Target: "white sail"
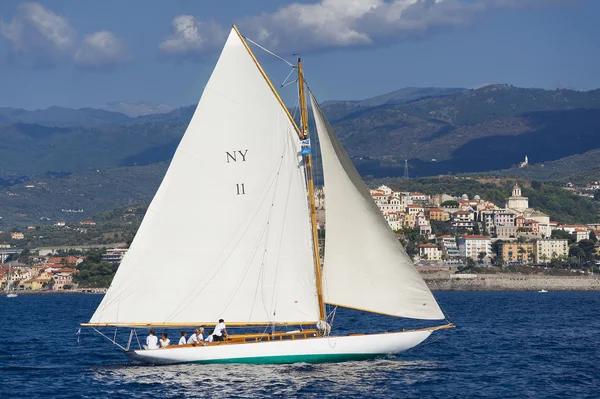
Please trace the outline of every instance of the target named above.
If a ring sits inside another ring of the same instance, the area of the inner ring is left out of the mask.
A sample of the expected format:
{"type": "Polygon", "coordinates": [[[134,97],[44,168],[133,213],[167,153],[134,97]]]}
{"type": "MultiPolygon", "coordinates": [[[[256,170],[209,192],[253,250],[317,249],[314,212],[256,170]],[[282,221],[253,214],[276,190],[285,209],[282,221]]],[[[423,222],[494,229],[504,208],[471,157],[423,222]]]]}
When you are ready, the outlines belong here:
{"type": "Polygon", "coordinates": [[[322,112],[312,93],[310,97],[321,149],[326,197],[326,224],[325,253],[323,273],[323,295],[326,303],[395,316],[420,319],[444,319],[444,316],[432,294],[378,209],[358,173],[322,112]]]}
{"type": "Polygon", "coordinates": [[[107,293],[90,322],[111,324],[146,323],[150,324],[212,322],[222,318],[231,323],[313,322],[319,319],[307,197],[299,141],[287,115],[236,32],[232,30],[195,112],[161,185],[150,205],[142,224],[107,293]]]}

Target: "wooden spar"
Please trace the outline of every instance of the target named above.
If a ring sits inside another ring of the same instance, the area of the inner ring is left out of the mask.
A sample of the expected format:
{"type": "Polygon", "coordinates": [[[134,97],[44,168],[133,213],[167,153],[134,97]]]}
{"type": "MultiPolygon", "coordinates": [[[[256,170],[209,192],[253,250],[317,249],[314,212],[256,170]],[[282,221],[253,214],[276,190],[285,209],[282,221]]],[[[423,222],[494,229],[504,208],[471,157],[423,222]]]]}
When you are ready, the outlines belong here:
{"type": "MultiPolygon", "coordinates": [[[[313,244],[316,282],[318,302],[319,306],[320,320],[325,320],[326,316],[322,293],[322,282],[320,258],[318,239],[316,216],[315,207],[314,189],[311,154],[305,155],[305,166],[310,206],[312,232],[313,234],[313,244]]],[[[298,57],[298,75],[299,97],[301,112],[301,128],[302,130],[301,139],[305,140],[309,138],[308,122],[308,118],[304,78],[301,59],[298,57]]]]}
{"type": "MultiPolygon", "coordinates": [[[[275,88],[245,40],[235,25],[232,26],[267,83],[280,104],[284,110],[300,139],[303,140],[308,137],[308,119],[304,86],[304,80],[303,78],[301,60],[298,59],[298,70],[300,93],[300,98],[302,131],[298,126],[275,88]]],[[[320,320],[325,320],[325,306],[322,297],[321,271],[318,241],[318,236],[316,228],[316,217],[314,199],[314,188],[312,176],[312,170],[311,155],[306,155],[306,172],[309,192],[309,196],[311,216],[311,222],[313,233],[313,244],[317,292],[320,316],[320,320]]]]}
{"type": "MultiPolygon", "coordinates": [[[[211,326],[216,325],[215,321],[207,322],[203,322],[198,321],[194,322],[173,323],[165,322],[133,323],[124,322],[106,323],[83,323],[79,325],[82,327],[119,327],[136,328],[163,327],[167,328],[176,327],[188,327],[211,326]]],[[[259,326],[263,327],[268,326],[287,326],[310,325],[314,326],[315,321],[310,322],[305,321],[301,322],[270,323],[266,322],[226,322],[227,327],[246,327],[259,326]]]]}
{"type": "Polygon", "coordinates": [[[284,110],[290,121],[297,133],[300,138],[302,137],[302,133],[288,109],[285,105],[279,94],[271,82],[266,73],[260,64],[252,51],[244,38],[234,24],[232,27],[235,31],[249,54],[265,80],[273,93],[284,110]]]}

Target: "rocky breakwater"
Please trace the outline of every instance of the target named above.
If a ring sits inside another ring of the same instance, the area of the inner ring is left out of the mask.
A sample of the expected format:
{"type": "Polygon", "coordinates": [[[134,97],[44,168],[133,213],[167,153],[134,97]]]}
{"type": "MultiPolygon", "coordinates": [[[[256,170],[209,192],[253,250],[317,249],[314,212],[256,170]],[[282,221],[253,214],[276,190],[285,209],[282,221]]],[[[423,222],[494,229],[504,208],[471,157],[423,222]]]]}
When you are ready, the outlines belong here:
{"type": "Polygon", "coordinates": [[[600,276],[560,276],[538,275],[506,274],[432,274],[427,273],[422,275],[429,286],[432,290],[479,291],[538,291],[543,289],[550,291],[600,291],[600,276]]]}

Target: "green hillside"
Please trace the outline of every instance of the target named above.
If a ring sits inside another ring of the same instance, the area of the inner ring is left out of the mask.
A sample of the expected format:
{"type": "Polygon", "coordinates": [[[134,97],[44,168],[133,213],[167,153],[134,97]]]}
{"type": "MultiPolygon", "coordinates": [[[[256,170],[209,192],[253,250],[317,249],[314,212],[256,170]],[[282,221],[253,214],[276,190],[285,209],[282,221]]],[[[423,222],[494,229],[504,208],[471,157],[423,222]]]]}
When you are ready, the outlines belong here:
{"type": "Polygon", "coordinates": [[[516,167],[508,169],[487,172],[486,175],[492,175],[522,178],[536,180],[568,180],[574,183],[587,183],[591,181],[600,180],[600,149],[596,149],[585,153],[570,156],[553,161],[541,163],[531,164],[522,168],[516,167]]]}
{"type": "MultiPolygon", "coordinates": [[[[322,106],[334,123],[334,127],[348,152],[354,158],[361,173],[376,176],[402,176],[404,160],[409,159],[410,176],[428,176],[449,173],[485,172],[510,168],[528,155],[532,163],[545,163],[600,148],[600,90],[589,91],[526,89],[503,85],[491,85],[476,90],[409,88],[358,102],[329,102],[322,106]],[[403,103],[412,96],[425,97],[403,103]]],[[[76,172],[169,161],[194,111],[194,106],[180,108],[168,113],[130,118],[125,115],[90,109],[70,110],[62,109],[54,110],[54,118],[64,117],[64,123],[54,119],[51,127],[28,123],[0,124],[0,179],[3,186],[11,174],[16,176],[42,174],[51,171],[76,172]],[[81,118],[105,119],[106,125],[65,126],[73,119],[81,118]]]]}
{"type": "Polygon", "coordinates": [[[53,223],[59,221],[79,221],[93,215],[113,208],[150,202],[166,171],[167,165],[163,163],[146,166],[117,168],[70,175],[66,177],[56,177],[52,175],[36,176],[26,183],[15,185],[0,191],[0,231],[7,227],[53,223]]]}

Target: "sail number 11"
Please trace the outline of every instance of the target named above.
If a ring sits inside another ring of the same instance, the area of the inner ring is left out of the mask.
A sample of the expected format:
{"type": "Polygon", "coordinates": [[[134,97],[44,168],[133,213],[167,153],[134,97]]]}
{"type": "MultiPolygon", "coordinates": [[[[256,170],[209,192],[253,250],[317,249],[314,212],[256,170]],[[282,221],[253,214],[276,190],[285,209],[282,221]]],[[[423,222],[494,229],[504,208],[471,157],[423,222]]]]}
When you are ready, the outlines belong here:
{"type": "MultiPolygon", "coordinates": [[[[226,162],[229,163],[246,162],[246,156],[248,152],[248,149],[244,150],[245,151],[239,150],[231,152],[226,152],[226,162]]],[[[236,183],[236,189],[237,195],[245,195],[245,188],[244,183],[236,183]]]]}

